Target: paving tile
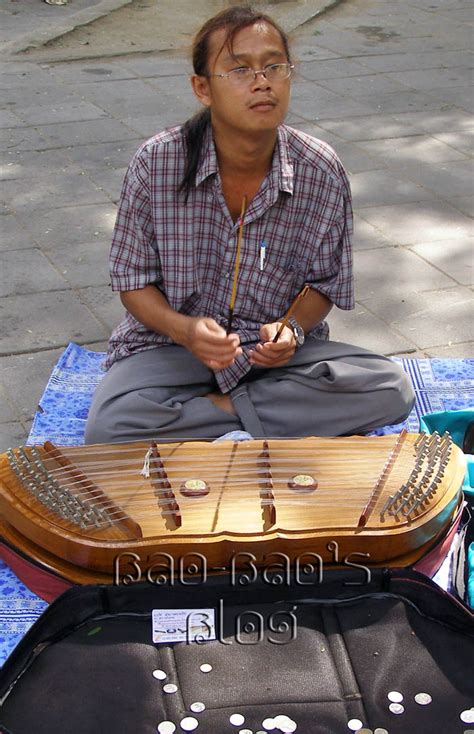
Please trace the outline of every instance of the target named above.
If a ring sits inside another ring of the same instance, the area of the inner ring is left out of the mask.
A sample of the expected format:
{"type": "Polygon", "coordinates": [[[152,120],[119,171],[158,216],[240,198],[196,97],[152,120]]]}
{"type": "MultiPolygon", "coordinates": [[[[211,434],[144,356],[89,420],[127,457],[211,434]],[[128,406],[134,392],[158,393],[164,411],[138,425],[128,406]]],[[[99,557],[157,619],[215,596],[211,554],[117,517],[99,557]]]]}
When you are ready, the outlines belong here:
{"type": "Polygon", "coordinates": [[[462,285],[472,285],[474,282],[473,270],[474,258],[474,237],[452,241],[442,241],[421,243],[411,248],[415,253],[448,275],[462,285]]]}
{"type": "Polygon", "coordinates": [[[322,127],[313,122],[303,121],[305,122],[297,122],[291,126],[327,143],[335,148],[344,143],[343,138],[326,130],[322,127]]]}
{"type": "Polygon", "coordinates": [[[73,247],[77,244],[103,240],[111,237],[116,217],[116,207],[111,204],[103,204],[99,205],[87,205],[71,207],[65,207],[60,209],[36,210],[34,221],[26,213],[18,214],[18,220],[29,232],[39,246],[50,247],[62,246],[66,243],[73,247]]]}
{"type": "Polygon", "coordinates": [[[178,56],[164,58],[155,56],[147,58],[132,56],[120,61],[120,69],[132,73],[141,78],[158,77],[167,77],[184,76],[188,77],[192,72],[192,67],[190,61],[178,56]]]}
{"type": "Polygon", "coordinates": [[[354,204],[357,209],[382,205],[404,203],[434,199],[436,194],[408,180],[401,178],[400,171],[395,175],[393,171],[381,170],[371,170],[358,173],[353,172],[350,180],[354,199],[354,204]]]}
{"type": "Polygon", "coordinates": [[[360,116],[353,118],[343,118],[323,119],[320,124],[322,128],[327,130],[349,141],[358,141],[384,139],[393,138],[412,134],[422,130],[404,119],[405,115],[387,115],[373,114],[360,116]]]}
{"type": "Polygon", "coordinates": [[[26,124],[13,112],[9,110],[0,110],[0,128],[12,128],[21,127],[26,124]]]}
{"type": "Polygon", "coordinates": [[[427,349],[427,355],[430,357],[449,358],[458,359],[474,358],[474,342],[472,341],[459,344],[453,344],[450,346],[438,346],[432,349],[427,349]]]}
{"type": "Polygon", "coordinates": [[[330,327],[330,338],[338,341],[356,345],[370,350],[380,354],[393,354],[416,347],[412,340],[398,334],[395,330],[388,328],[386,323],[359,304],[356,304],[355,310],[348,312],[334,308],[329,315],[328,320],[330,327]]]}
{"type": "Polygon", "coordinates": [[[33,62],[7,60],[0,63],[0,73],[2,77],[2,89],[5,90],[23,88],[34,89],[43,85],[48,85],[51,81],[49,73],[33,62]]]}
{"type": "Polygon", "coordinates": [[[107,167],[116,168],[121,168],[127,165],[136,151],[143,141],[142,135],[135,137],[131,134],[128,139],[120,141],[108,143],[99,143],[74,146],[67,149],[67,154],[82,167],[87,170],[93,170],[107,167]]]}
{"type": "Polygon", "coordinates": [[[106,118],[102,118],[96,120],[79,122],[61,123],[46,125],[42,125],[40,129],[43,136],[47,137],[49,142],[47,147],[57,147],[81,145],[85,144],[103,142],[109,143],[115,140],[124,140],[131,135],[130,129],[116,119],[106,118]]]}
{"type": "Polygon", "coordinates": [[[74,93],[67,85],[48,80],[49,84],[43,85],[39,84],[26,87],[20,85],[12,87],[5,92],[5,100],[15,113],[19,114],[22,109],[31,108],[49,107],[62,104],[80,103],[81,97],[74,93]]]}
{"type": "Polygon", "coordinates": [[[127,168],[125,167],[118,169],[108,168],[104,170],[97,169],[89,174],[92,180],[100,190],[102,190],[114,203],[118,203],[123,183],[127,168]]]}
{"type": "Polygon", "coordinates": [[[25,444],[28,433],[24,426],[19,422],[12,422],[10,423],[4,423],[0,424],[0,452],[3,453],[9,448],[13,448],[25,444]]]}
{"type": "Polygon", "coordinates": [[[44,248],[46,254],[64,279],[72,288],[100,285],[107,285],[110,281],[108,265],[108,258],[110,246],[110,241],[97,241],[90,243],[79,243],[71,247],[68,243],[51,249],[44,248]]]}
{"type": "Polygon", "coordinates": [[[189,74],[181,74],[171,77],[153,76],[145,79],[144,81],[153,91],[159,103],[164,99],[168,98],[172,99],[176,97],[181,99],[188,103],[192,102],[197,105],[197,99],[193,92],[189,74]]]}
{"type": "Polygon", "coordinates": [[[23,421],[31,419],[35,413],[40,399],[44,391],[52,369],[65,349],[49,349],[43,352],[35,352],[31,354],[18,354],[0,358],[0,384],[10,397],[15,407],[17,418],[23,421]]]}
{"type": "Polygon", "coordinates": [[[125,314],[125,310],[120,300],[119,294],[111,291],[111,288],[103,287],[92,287],[81,289],[80,294],[82,299],[88,306],[97,318],[108,328],[107,337],[110,333],[123,318],[125,314]]]}
{"type": "Polygon", "coordinates": [[[39,106],[25,107],[18,111],[18,114],[25,123],[37,126],[50,123],[75,122],[98,119],[107,116],[107,113],[99,107],[89,102],[81,101],[64,103],[54,104],[50,106],[39,106]]]}
{"type": "Polygon", "coordinates": [[[393,247],[393,243],[381,234],[381,232],[357,215],[357,210],[354,214],[354,250],[363,250],[374,249],[382,247],[393,247]]]}
{"type": "Polygon", "coordinates": [[[398,138],[392,138],[384,140],[368,141],[360,143],[361,148],[373,155],[379,156],[387,162],[395,162],[402,166],[405,162],[428,163],[433,164],[456,160],[465,160],[466,156],[456,149],[429,135],[415,135],[398,138]]]}
{"type": "Polygon", "coordinates": [[[21,294],[0,299],[0,321],[2,325],[0,336],[0,355],[13,354],[39,349],[48,349],[66,345],[72,340],[82,343],[86,341],[101,340],[108,336],[104,328],[95,319],[74,293],[65,291],[55,291],[48,293],[33,293],[26,298],[21,294]]]}
{"type": "Polygon", "coordinates": [[[419,162],[402,160],[398,162],[393,161],[392,166],[395,171],[403,172],[404,176],[432,191],[439,196],[446,199],[473,194],[474,188],[473,163],[469,160],[464,160],[445,162],[438,164],[428,164],[419,162]]]}
{"type": "Polygon", "coordinates": [[[47,207],[54,208],[74,205],[106,203],[110,203],[110,197],[104,190],[90,180],[87,176],[80,173],[67,173],[54,176],[48,176],[42,179],[36,178],[29,182],[24,179],[18,180],[8,180],[3,182],[4,200],[11,211],[18,212],[26,210],[34,211],[39,209],[43,210],[47,207]]]}
{"type": "Polygon", "coordinates": [[[460,66],[465,67],[468,63],[470,54],[465,51],[427,51],[424,53],[398,54],[372,55],[359,59],[360,63],[365,67],[380,72],[405,71],[428,69],[448,68],[460,66]]]}
{"type": "Polygon", "coordinates": [[[440,104],[440,98],[434,96],[432,92],[429,93],[409,90],[405,92],[384,93],[361,95],[358,99],[359,104],[365,108],[365,114],[370,113],[370,110],[387,114],[429,110],[439,108],[440,104]]]}
{"type": "Polygon", "coordinates": [[[429,293],[411,292],[407,289],[402,293],[396,294],[392,292],[388,295],[381,295],[363,300],[363,305],[383,319],[393,328],[412,341],[420,348],[426,350],[430,348],[472,341],[474,337],[473,301],[472,293],[469,289],[458,287],[440,290],[433,290],[429,293]]]}
{"type": "Polygon", "coordinates": [[[460,131],[456,131],[443,133],[441,132],[435,133],[434,137],[444,143],[467,155],[472,155],[474,144],[474,128],[469,131],[464,132],[460,131]]]}
{"type": "Polygon", "coordinates": [[[14,406],[8,398],[8,394],[6,390],[5,390],[0,383],[0,424],[14,421],[18,419],[18,416],[14,406]]]}
{"type": "MultiPolygon", "coordinates": [[[[148,114],[159,113],[164,98],[174,96],[169,91],[168,83],[162,91],[158,87],[159,81],[149,83],[136,79],[116,81],[76,85],[75,89],[83,99],[88,100],[113,115],[116,114],[120,119],[127,114],[139,113],[144,115],[148,114]]],[[[194,96],[191,90],[188,80],[182,83],[182,95],[186,90],[188,101],[194,101],[194,96]]],[[[173,80],[173,92],[179,93],[178,82],[173,80]]]]}
{"type": "Polygon", "coordinates": [[[158,113],[147,115],[135,114],[127,115],[122,118],[124,123],[138,136],[141,142],[155,135],[162,130],[168,127],[173,127],[182,123],[192,115],[192,111],[186,112],[163,108],[158,113]]]}
{"type": "Polygon", "coordinates": [[[406,87],[392,78],[387,74],[366,74],[357,76],[349,76],[344,78],[324,79],[317,81],[321,86],[338,94],[345,95],[359,100],[361,96],[366,96],[372,94],[390,93],[406,91],[406,87]]]}
{"type": "Polygon", "coordinates": [[[16,129],[8,128],[0,130],[0,151],[34,151],[43,150],[51,147],[50,141],[37,130],[29,127],[21,127],[16,129]]]}
{"type": "Polygon", "coordinates": [[[298,65],[294,75],[307,80],[315,81],[326,79],[347,78],[357,76],[364,74],[370,74],[370,70],[366,67],[358,60],[343,58],[330,59],[332,60],[303,62],[298,65]]]}
{"type": "Polygon", "coordinates": [[[453,104],[467,112],[474,113],[474,100],[472,86],[456,86],[454,87],[447,87],[428,90],[430,95],[439,102],[453,104]]]}
{"type": "Polygon", "coordinates": [[[314,61],[322,61],[330,59],[335,59],[340,57],[340,52],[334,52],[319,45],[319,38],[309,40],[305,37],[296,37],[293,44],[292,50],[295,60],[299,63],[314,61]]]}
{"type": "Polygon", "coordinates": [[[451,20],[454,19],[461,22],[465,21],[471,24],[473,23],[473,18],[472,7],[466,7],[464,8],[442,8],[441,13],[451,20]]]}
{"type": "Polygon", "coordinates": [[[115,60],[110,61],[106,59],[95,59],[86,61],[70,61],[62,63],[43,64],[42,68],[47,69],[50,76],[72,84],[91,83],[95,82],[101,83],[105,80],[120,80],[136,78],[137,74],[125,63],[119,63],[115,60]]]}
{"type": "MultiPolygon", "coordinates": [[[[407,126],[412,126],[417,132],[424,131],[432,133],[445,133],[447,130],[452,131],[472,131],[472,116],[462,109],[452,107],[449,109],[432,109],[420,112],[409,112],[397,114],[396,117],[400,124],[407,126]]],[[[398,137],[395,135],[387,137],[398,137]]]]}
{"type": "Polygon", "coordinates": [[[34,243],[30,234],[21,224],[14,215],[5,214],[0,217],[0,252],[7,250],[11,250],[23,248],[31,248],[34,243]]]}
{"type": "Polygon", "coordinates": [[[474,213],[474,194],[469,196],[452,198],[447,199],[449,204],[468,216],[472,217],[474,213]]]}
{"type": "Polygon", "coordinates": [[[366,171],[372,171],[386,168],[386,164],[380,157],[371,155],[364,150],[358,145],[350,142],[340,143],[335,146],[337,152],[348,172],[352,174],[357,174],[366,171]]]}
{"type": "Polygon", "coordinates": [[[0,164],[3,180],[12,179],[28,179],[44,177],[49,170],[55,177],[58,173],[75,172],[80,172],[79,166],[69,158],[65,150],[43,150],[41,151],[9,151],[0,153],[0,164]]]}
{"type": "Polygon", "coordinates": [[[301,115],[305,120],[319,120],[345,114],[349,116],[366,114],[367,107],[353,100],[348,100],[335,93],[321,87],[310,82],[302,82],[294,85],[290,107],[290,109],[297,114],[301,115]]]}
{"type": "Polygon", "coordinates": [[[354,258],[354,272],[356,287],[356,300],[363,301],[378,297],[387,291],[394,295],[403,297],[407,294],[452,287],[457,284],[449,277],[410,251],[405,249],[392,247],[372,250],[357,251],[354,258]]]}
{"type": "Polygon", "coordinates": [[[0,272],[0,297],[18,294],[26,295],[31,293],[58,290],[64,290],[66,282],[55,269],[39,249],[16,249],[2,252],[2,268],[0,272]]]}
{"type": "Polygon", "coordinates": [[[410,245],[428,241],[462,239],[471,234],[472,226],[471,221],[448,204],[442,201],[436,202],[421,202],[368,208],[362,209],[361,216],[376,228],[386,237],[395,244],[410,245]]]}
{"type": "Polygon", "coordinates": [[[348,140],[359,141],[367,140],[374,141],[379,139],[398,138],[404,136],[410,136],[418,133],[427,132],[435,133],[450,130],[459,130],[464,132],[472,129],[472,117],[462,110],[455,109],[449,110],[442,110],[430,109],[422,112],[395,112],[391,115],[385,114],[373,114],[352,119],[325,119],[320,122],[322,127],[348,140]]]}
{"type": "Polygon", "coordinates": [[[472,78],[472,70],[465,67],[460,66],[443,69],[420,69],[409,71],[398,71],[385,74],[385,76],[404,85],[415,89],[426,90],[434,89],[442,87],[464,86],[468,85],[472,78]]]}

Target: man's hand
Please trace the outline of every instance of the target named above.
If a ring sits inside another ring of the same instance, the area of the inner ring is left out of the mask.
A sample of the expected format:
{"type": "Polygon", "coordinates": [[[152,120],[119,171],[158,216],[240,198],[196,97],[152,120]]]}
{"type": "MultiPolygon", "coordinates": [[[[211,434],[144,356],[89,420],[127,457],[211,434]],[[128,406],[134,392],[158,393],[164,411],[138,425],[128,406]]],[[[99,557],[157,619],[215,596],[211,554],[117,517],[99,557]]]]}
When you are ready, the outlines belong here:
{"type": "Polygon", "coordinates": [[[249,353],[250,363],[266,368],[281,367],[288,363],[295,351],[296,347],[296,343],[293,332],[289,327],[285,326],[277,342],[272,341],[281,325],[281,321],[263,325],[260,330],[260,343],[256,345],[255,349],[249,353]]]}
{"type": "Polygon", "coordinates": [[[225,331],[214,319],[207,317],[189,317],[186,324],[186,334],[181,343],[203,363],[212,370],[221,370],[231,365],[242,352],[239,336],[235,334],[227,335],[225,331]]]}

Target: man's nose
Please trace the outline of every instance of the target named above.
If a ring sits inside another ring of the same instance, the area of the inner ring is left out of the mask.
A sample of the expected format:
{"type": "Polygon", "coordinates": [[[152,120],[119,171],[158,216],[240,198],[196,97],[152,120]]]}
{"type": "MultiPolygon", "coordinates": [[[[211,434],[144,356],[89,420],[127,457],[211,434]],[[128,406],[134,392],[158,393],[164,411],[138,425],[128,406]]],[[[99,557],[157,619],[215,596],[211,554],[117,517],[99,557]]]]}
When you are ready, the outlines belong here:
{"type": "Polygon", "coordinates": [[[265,70],[253,70],[254,74],[254,79],[252,83],[252,87],[267,88],[271,85],[267,78],[265,74],[266,74],[265,70]]]}

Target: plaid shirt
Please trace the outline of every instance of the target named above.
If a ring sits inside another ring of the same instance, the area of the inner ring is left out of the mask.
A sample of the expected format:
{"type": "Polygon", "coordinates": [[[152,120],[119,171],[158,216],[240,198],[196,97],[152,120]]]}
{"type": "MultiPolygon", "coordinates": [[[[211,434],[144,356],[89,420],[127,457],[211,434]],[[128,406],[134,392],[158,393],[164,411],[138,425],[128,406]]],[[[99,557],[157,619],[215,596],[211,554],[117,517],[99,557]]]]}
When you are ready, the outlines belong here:
{"type": "MultiPolygon", "coordinates": [[[[244,343],[257,344],[261,324],[277,321],[284,315],[297,293],[308,283],[342,309],[353,309],[352,253],[351,249],[352,215],[349,183],[339,159],[328,145],[306,134],[283,125],[278,129],[278,138],[271,169],[245,213],[238,283],[232,328],[244,343]],[[260,250],[262,242],[266,243],[264,267],[260,269],[260,250]]],[[[112,289],[116,291],[136,290],[153,283],[164,293],[171,307],[182,314],[213,317],[225,329],[231,294],[239,222],[232,221],[224,200],[211,128],[206,132],[195,183],[185,204],[183,194],[176,193],[184,172],[185,145],[181,126],[160,133],[142,145],[131,162],[123,186],[110,255],[112,289]]],[[[127,312],[125,318],[111,335],[106,367],[136,352],[172,343],[169,337],[149,330],[127,312]]],[[[251,368],[245,351],[230,367],[216,372],[216,380],[222,392],[230,391],[251,368]]],[[[308,336],[328,338],[328,325],[322,321],[308,336]]]]}

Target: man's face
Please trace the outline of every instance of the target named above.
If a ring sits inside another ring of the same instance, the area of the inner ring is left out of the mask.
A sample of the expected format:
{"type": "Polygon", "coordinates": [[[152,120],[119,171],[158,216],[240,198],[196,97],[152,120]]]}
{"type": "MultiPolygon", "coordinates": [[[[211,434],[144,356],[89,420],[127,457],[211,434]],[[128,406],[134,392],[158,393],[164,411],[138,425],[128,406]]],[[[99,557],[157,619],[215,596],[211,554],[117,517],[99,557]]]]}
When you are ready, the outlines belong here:
{"type": "MultiPolygon", "coordinates": [[[[217,77],[198,77],[194,84],[194,88],[201,101],[211,109],[213,124],[229,132],[251,132],[256,133],[276,129],[283,121],[288,109],[290,86],[290,79],[269,82],[262,74],[258,74],[255,80],[237,84],[233,84],[230,79],[217,77]]],[[[270,64],[289,62],[280,33],[272,26],[262,21],[240,31],[235,37],[232,49],[223,44],[226,34],[224,29],[213,34],[210,39],[208,69],[209,74],[222,74],[240,67],[248,67],[258,71],[270,64]]]]}

